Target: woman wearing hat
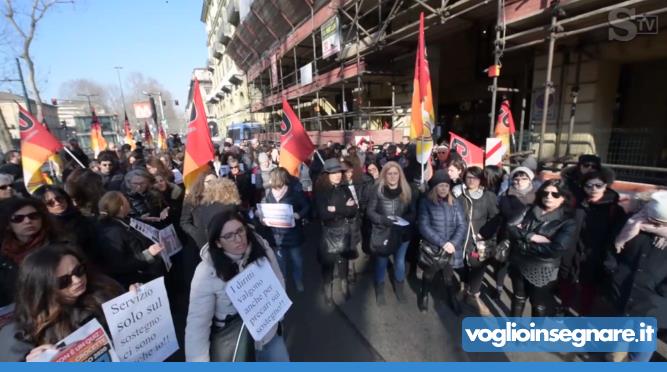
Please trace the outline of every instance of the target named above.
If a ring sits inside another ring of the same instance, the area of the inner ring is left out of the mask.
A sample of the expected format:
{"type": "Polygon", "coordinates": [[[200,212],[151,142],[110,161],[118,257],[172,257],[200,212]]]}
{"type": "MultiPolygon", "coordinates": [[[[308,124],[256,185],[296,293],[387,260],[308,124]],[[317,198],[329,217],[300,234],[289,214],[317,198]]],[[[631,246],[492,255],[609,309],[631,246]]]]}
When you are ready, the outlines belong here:
{"type": "Polygon", "coordinates": [[[349,291],[347,279],[348,263],[347,253],[352,250],[351,232],[358,228],[354,225],[359,223],[357,216],[359,208],[350,190],[343,181],[343,174],[344,168],[338,159],[332,158],[325,161],[322,173],[318,179],[315,188],[315,203],[322,225],[322,240],[318,254],[322,268],[324,280],[324,294],[327,305],[333,305],[333,299],[334,269],[338,266],[338,275],[340,279],[341,290],[345,298],[349,298],[349,291]]]}
{"type": "Polygon", "coordinates": [[[433,277],[442,269],[447,292],[447,298],[455,312],[460,311],[455,295],[453,271],[463,268],[463,241],[467,227],[462,206],[451,193],[452,182],[445,170],[437,170],[429,181],[429,192],[419,201],[418,226],[422,239],[420,249],[427,247],[431,252],[452,257],[441,265],[431,265],[425,268],[420,259],[420,266],[424,270],[418,304],[421,311],[426,312],[428,308],[428,295],[433,277]]]}

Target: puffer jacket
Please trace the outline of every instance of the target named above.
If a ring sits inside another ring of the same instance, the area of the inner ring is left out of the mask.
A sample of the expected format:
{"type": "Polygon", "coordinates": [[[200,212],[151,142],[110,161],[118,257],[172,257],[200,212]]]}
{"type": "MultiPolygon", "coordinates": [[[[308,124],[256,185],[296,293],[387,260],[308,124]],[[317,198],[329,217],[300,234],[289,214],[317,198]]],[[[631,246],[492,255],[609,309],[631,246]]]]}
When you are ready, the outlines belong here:
{"type": "Polygon", "coordinates": [[[422,238],[432,245],[441,248],[448,242],[454,245],[455,249],[453,260],[451,264],[453,268],[459,268],[463,266],[463,241],[465,237],[467,224],[464,215],[463,209],[458,200],[454,200],[452,205],[445,201],[434,202],[426,197],[422,197],[419,203],[417,224],[422,238]]]}
{"type": "MultiPolygon", "coordinates": [[[[225,290],[227,283],[217,275],[210,253],[208,243],[200,251],[202,260],[197,267],[192,282],[185,334],[185,354],[187,362],[210,362],[210,337],[212,325],[224,327],[224,319],[238,314],[225,290]]],[[[267,242],[255,233],[255,237],[265,250],[266,255],[273,270],[283,287],[286,286],[275,255],[267,242]]],[[[277,332],[278,324],[272,328],[264,339],[255,342],[256,348],[261,348],[274,338],[277,332]]],[[[240,272],[244,267],[239,267],[240,272]]]]}
{"type": "Polygon", "coordinates": [[[397,216],[402,218],[411,223],[407,226],[401,227],[401,242],[405,242],[411,240],[413,233],[414,225],[417,215],[416,209],[417,201],[417,192],[411,188],[411,197],[408,203],[402,202],[399,195],[392,199],[387,195],[385,190],[379,191],[379,185],[375,185],[369,195],[367,211],[367,215],[374,226],[395,226],[399,228],[389,216],[397,216]]]}
{"type": "Polygon", "coordinates": [[[478,200],[471,197],[467,189],[464,188],[462,194],[456,199],[461,200],[465,217],[468,224],[465,248],[465,253],[469,253],[473,251],[475,245],[474,243],[473,234],[479,234],[483,226],[497,215],[499,211],[498,209],[496,196],[492,191],[484,190],[482,195],[478,200]]]}
{"type": "MultiPolygon", "coordinates": [[[[288,204],[292,205],[293,211],[298,214],[301,218],[307,217],[310,211],[310,207],[303,192],[298,191],[290,184],[286,193],[280,200],[276,200],[270,189],[266,193],[263,203],[275,203],[288,204]]],[[[301,220],[297,220],[294,228],[284,228],[270,227],[273,237],[278,248],[288,248],[297,247],[303,244],[303,229],[301,220]]]]}

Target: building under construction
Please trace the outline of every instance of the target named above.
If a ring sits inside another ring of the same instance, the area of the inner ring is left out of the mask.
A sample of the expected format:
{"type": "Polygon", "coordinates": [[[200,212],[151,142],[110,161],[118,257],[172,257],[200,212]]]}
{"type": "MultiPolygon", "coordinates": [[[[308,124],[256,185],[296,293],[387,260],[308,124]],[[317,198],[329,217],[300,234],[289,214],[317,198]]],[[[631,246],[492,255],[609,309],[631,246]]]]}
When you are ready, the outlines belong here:
{"type": "Polygon", "coordinates": [[[481,145],[490,133],[499,102],[504,97],[509,98],[519,133],[514,151],[534,150],[542,160],[584,153],[596,153],[626,176],[649,182],[664,182],[667,163],[667,61],[667,4],[662,0],[557,0],[254,0],[228,3],[226,9],[241,12],[233,32],[224,34],[224,52],[245,75],[250,113],[266,117],[269,132],[280,123],[281,98],[286,96],[310,131],[357,130],[408,127],[420,11],[425,13],[425,34],[437,122],[436,134],[442,139],[451,130],[481,145]],[[501,66],[499,77],[494,79],[487,69],[495,64],[501,66]],[[645,167],[640,174],[637,165],[645,167]]]}

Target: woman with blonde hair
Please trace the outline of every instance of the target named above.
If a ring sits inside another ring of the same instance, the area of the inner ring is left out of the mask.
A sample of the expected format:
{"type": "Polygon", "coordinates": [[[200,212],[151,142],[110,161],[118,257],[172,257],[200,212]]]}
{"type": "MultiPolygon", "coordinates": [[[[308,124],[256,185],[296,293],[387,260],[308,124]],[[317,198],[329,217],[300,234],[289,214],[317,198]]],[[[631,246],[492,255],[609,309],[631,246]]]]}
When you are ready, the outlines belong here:
{"type": "Polygon", "coordinates": [[[375,258],[375,292],[378,305],[384,305],[386,301],[384,295],[384,281],[389,259],[393,254],[394,260],[393,265],[394,269],[395,289],[397,299],[402,303],[406,302],[404,290],[405,284],[405,258],[410,241],[412,237],[413,227],[416,217],[416,193],[408,183],[401,167],[398,163],[391,161],[385,164],[374,189],[370,194],[368,203],[367,214],[372,223],[371,251],[375,258]]]}

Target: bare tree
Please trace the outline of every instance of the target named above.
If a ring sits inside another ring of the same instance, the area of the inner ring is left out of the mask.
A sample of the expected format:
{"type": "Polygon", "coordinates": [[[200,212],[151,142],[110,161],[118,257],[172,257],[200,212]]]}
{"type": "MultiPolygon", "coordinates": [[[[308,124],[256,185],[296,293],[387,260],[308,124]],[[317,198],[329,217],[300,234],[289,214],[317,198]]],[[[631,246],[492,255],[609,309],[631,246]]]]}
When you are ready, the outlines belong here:
{"type": "Polygon", "coordinates": [[[27,66],[28,74],[28,82],[33,93],[33,97],[36,102],[38,120],[43,120],[42,107],[42,102],[39,90],[37,86],[35,64],[30,51],[39,22],[43,19],[47,12],[55,6],[67,3],[73,3],[73,0],[33,0],[29,14],[23,14],[16,4],[21,1],[9,0],[5,0],[5,7],[2,9],[3,15],[9,22],[19,37],[22,45],[20,55],[24,60],[27,66]],[[25,15],[29,19],[22,21],[20,15],[25,15]]]}
{"type": "Polygon", "coordinates": [[[111,87],[89,79],[74,79],[61,83],[59,90],[59,97],[65,99],[80,100],[85,98],[79,96],[79,94],[89,94],[97,96],[93,100],[93,102],[103,107],[107,112],[116,113],[114,105],[115,99],[111,90],[111,87]]]}

